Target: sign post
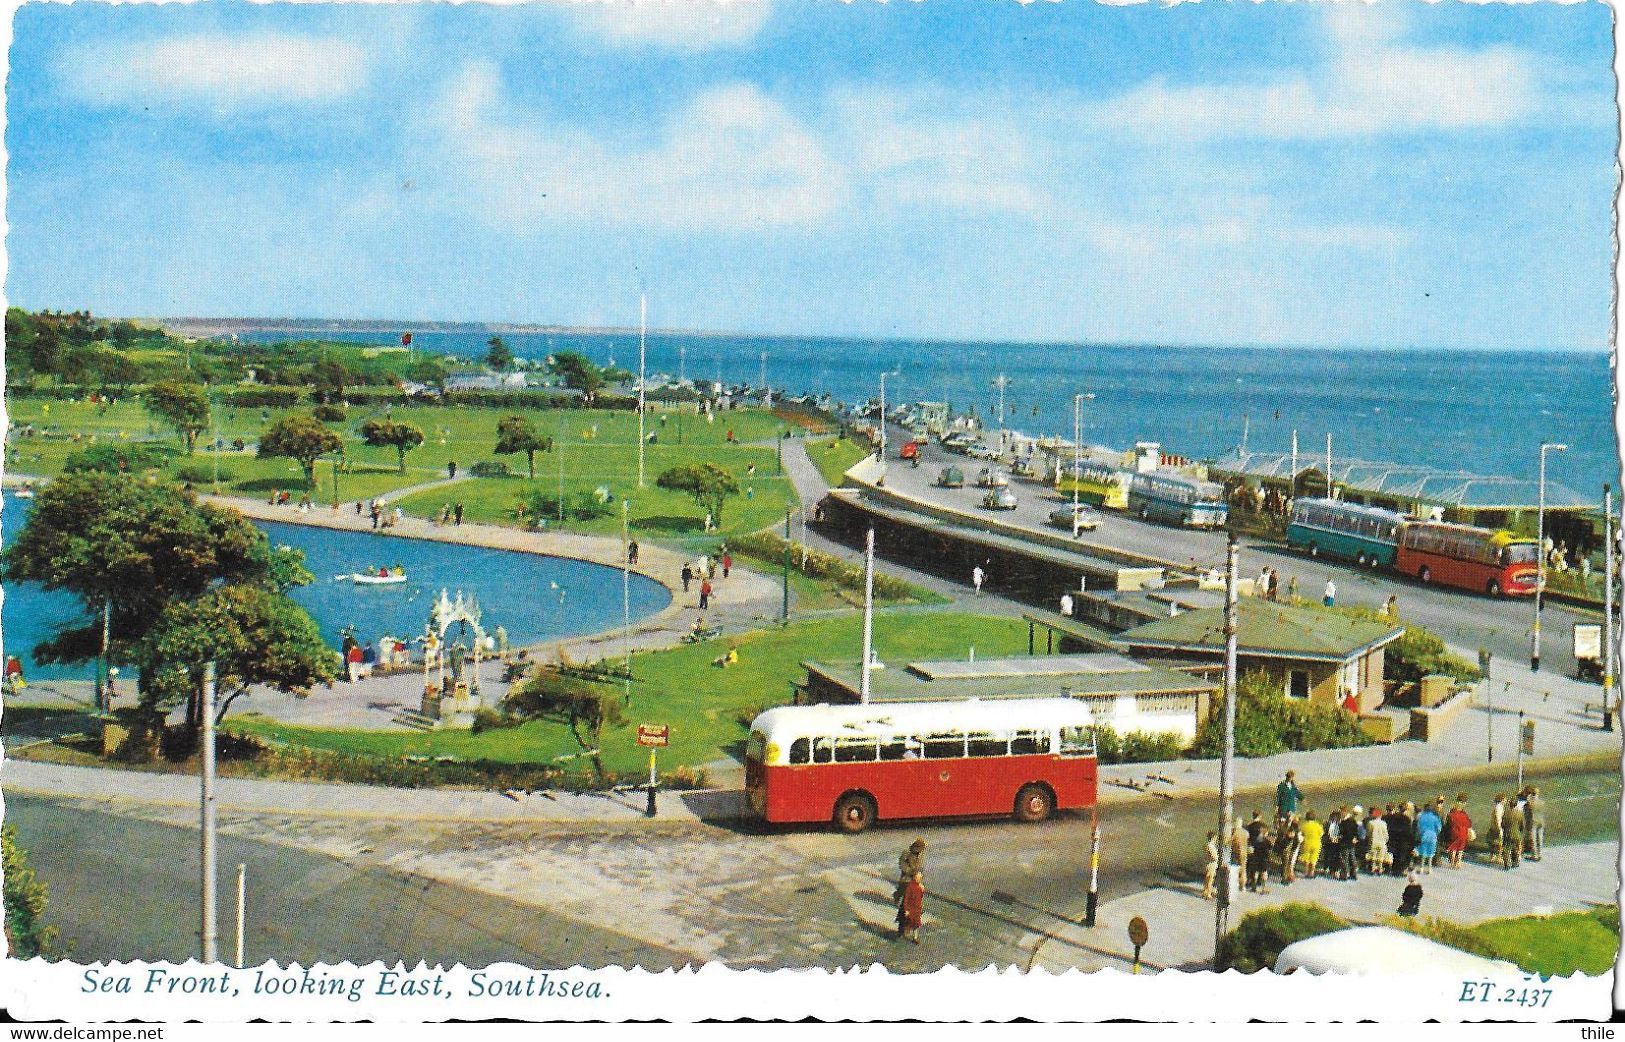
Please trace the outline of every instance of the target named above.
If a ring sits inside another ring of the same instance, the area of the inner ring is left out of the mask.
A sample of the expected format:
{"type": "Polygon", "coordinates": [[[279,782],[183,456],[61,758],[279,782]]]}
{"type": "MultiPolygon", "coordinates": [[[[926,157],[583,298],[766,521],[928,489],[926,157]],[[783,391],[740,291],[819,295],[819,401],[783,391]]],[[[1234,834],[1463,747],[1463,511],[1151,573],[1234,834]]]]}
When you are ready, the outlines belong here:
{"type": "Polygon", "coordinates": [[[1479,667],[1483,678],[1486,702],[1487,752],[1487,763],[1493,763],[1494,756],[1493,743],[1493,721],[1494,717],[1493,698],[1493,689],[1490,679],[1490,670],[1492,655],[1490,651],[1481,648],[1478,652],[1479,667]]]}
{"type": "Polygon", "coordinates": [[[649,778],[647,788],[647,797],[646,816],[655,817],[657,812],[657,767],[656,762],[657,748],[669,745],[670,729],[668,725],[639,724],[636,731],[636,744],[649,748],[649,778]]]}
{"type": "Polygon", "coordinates": [[[1136,916],[1130,920],[1127,930],[1129,939],[1134,948],[1132,972],[1137,975],[1140,971],[1141,950],[1148,940],[1148,926],[1143,918],[1136,916]]]}

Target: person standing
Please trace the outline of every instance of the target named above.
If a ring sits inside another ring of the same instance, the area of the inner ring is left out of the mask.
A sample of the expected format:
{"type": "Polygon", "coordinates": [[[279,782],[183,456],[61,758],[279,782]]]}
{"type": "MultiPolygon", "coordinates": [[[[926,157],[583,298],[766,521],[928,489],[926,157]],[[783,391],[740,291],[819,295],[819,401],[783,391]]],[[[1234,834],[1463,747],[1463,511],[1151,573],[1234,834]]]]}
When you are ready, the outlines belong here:
{"type": "Polygon", "coordinates": [[[688,593],[695,573],[689,563],[685,562],[681,570],[680,575],[684,594],[688,593]]]}
{"type": "Polygon", "coordinates": [[[1526,850],[1531,860],[1540,861],[1543,854],[1545,827],[1544,802],[1541,798],[1537,787],[1529,785],[1524,798],[1524,811],[1526,838],[1526,850]]]}
{"type": "Polygon", "coordinates": [[[1314,811],[1310,810],[1305,815],[1300,827],[1302,839],[1299,860],[1304,867],[1304,877],[1312,879],[1317,876],[1325,827],[1317,819],[1314,811]]]}
{"type": "Polygon", "coordinates": [[[1423,874],[1430,874],[1436,857],[1439,838],[1443,827],[1443,822],[1434,808],[1426,805],[1418,814],[1416,824],[1417,837],[1416,852],[1423,874]]]}
{"type": "Polygon", "coordinates": [[[1392,869],[1395,875],[1404,875],[1408,873],[1415,848],[1416,839],[1415,830],[1414,804],[1406,802],[1396,810],[1392,820],[1388,824],[1391,851],[1393,856],[1392,869]]]}
{"type": "Polygon", "coordinates": [[[1262,817],[1261,812],[1255,811],[1251,820],[1246,827],[1248,839],[1248,857],[1246,863],[1247,887],[1261,893],[1267,892],[1268,867],[1272,843],[1272,838],[1268,824],[1262,817]]]}
{"type": "Polygon", "coordinates": [[[1276,790],[1276,815],[1278,819],[1284,819],[1296,815],[1301,802],[1302,794],[1295,782],[1295,771],[1288,769],[1276,790]]]}
{"type": "Polygon", "coordinates": [[[1524,816],[1521,807],[1514,805],[1505,806],[1502,818],[1501,862],[1504,869],[1509,870],[1519,867],[1521,861],[1524,836],[1524,816]]]}
{"type": "Polygon", "coordinates": [[[708,609],[711,595],[713,591],[712,584],[708,578],[701,581],[699,592],[699,609],[703,611],[708,609]]]}
{"type": "Polygon", "coordinates": [[[978,565],[973,568],[972,575],[972,581],[976,597],[980,595],[986,576],[982,567],[978,565]]]}
{"type": "Polygon", "coordinates": [[[1290,885],[1295,879],[1295,862],[1301,837],[1295,815],[1290,815],[1277,825],[1273,852],[1280,864],[1281,880],[1283,885],[1290,885]]]}
{"type": "Polygon", "coordinates": [[[1206,860],[1204,871],[1204,881],[1203,896],[1204,900],[1212,900],[1215,896],[1215,887],[1220,859],[1220,849],[1216,832],[1208,831],[1205,846],[1206,860]]]}
{"type": "Polygon", "coordinates": [[[708,576],[710,567],[710,559],[707,554],[702,554],[698,559],[695,569],[696,576],[703,578],[708,576]]]}
{"type": "Polygon", "coordinates": [[[925,893],[922,873],[915,873],[904,889],[900,911],[899,936],[910,940],[916,945],[920,944],[919,934],[923,921],[923,901],[925,893]]]}
{"type": "Polygon", "coordinates": [[[1273,602],[1278,601],[1279,597],[1279,580],[1278,571],[1272,567],[1269,569],[1267,589],[1267,595],[1269,600],[1273,602]]]}
{"type": "Polygon", "coordinates": [[[1062,595],[1060,599],[1060,613],[1066,617],[1072,617],[1074,610],[1074,602],[1071,594],[1068,592],[1062,595]]]}
{"type": "Polygon", "coordinates": [[[454,521],[456,526],[460,526],[463,522],[464,508],[464,504],[459,500],[454,507],[454,521]]]}
{"type": "Polygon", "coordinates": [[[1384,873],[1389,856],[1388,843],[1388,825],[1380,809],[1373,806],[1367,822],[1368,844],[1366,860],[1368,874],[1379,875],[1384,873]]]}
{"type": "Polygon", "coordinates": [[[634,539],[629,541],[627,548],[627,562],[630,566],[638,564],[639,547],[638,542],[634,539]]]}
{"type": "Polygon", "coordinates": [[[1465,808],[1466,794],[1460,794],[1446,819],[1446,838],[1445,847],[1451,869],[1460,869],[1463,855],[1469,843],[1474,837],[1471,820],[1465,808]]]}
{"type": "Polygon", "coordinates": [[[1231,859],[1241,875],[1241,880],[1246,886],[1246,878],[1247,862],[1249,851],[1249,834],[1241,817],[1236,817],[1229,839],[1231,850],[1231,859]]]}
{"type": "Polygon", "coordinates": [[[448,479],[455,479],[457,472],[457,462],[451,459],[448,463],[448,479]]]}
{"type": "Polygon", "coordinates": [[[898,877],[893,896],[894,903],[900,910],[904,891],[909,881],[917,875],[923,876],[925,861],[926,840],[917,837],[899,857],[898,877]]]}
{"type": "Polygon", "coordinates": [[[1491,848],[1491,859],[1498,864],[1502,861],[1502,846],[1504,830],[1504,818],[1506,810],[1506,795],[1498,793],[1494,798],[1491,811],[1491,815],[1489,840],[1491,848]]]}
{"type": "Polygon", "coordinates": [[[1288,597],[1289,601],[1296,601],[1298,594],[1298,579],[1296,575],[1289,577],[1288,590],[1288,597]]]}
{"type": "Polygon", "coordinates": [[[725,550],[722,555],[721,559],[723,575],[724,579],[728,578],[731,571],[732,561],[731,553],[725,550]]]}
{"type": "Polygon", "coordinates": [[[1323,605],[1329,608],[1335,606],[1336,590],[1336,585],[1334,580],[1328,579],[1324,587],[1323,600],[1323,605]]]}

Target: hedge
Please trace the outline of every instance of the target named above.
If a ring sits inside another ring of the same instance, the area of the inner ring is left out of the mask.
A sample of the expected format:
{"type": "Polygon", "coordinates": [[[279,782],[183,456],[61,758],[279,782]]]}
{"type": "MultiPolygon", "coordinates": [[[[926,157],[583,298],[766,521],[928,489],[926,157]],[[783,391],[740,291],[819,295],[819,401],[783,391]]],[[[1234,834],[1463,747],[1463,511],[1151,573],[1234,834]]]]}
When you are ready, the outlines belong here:
{"type": "MultiPolygon", "coordinates": [[[[828,580],[843,588],[861,592],[864,584],[864,568],[860,565],[849,563],[833,555],[811,549],[768,532],[758,532],[729,540],[730,550],[772,565],[782,565],[786,548],[790,551],[791,566],[796,571],[811,578],[828,580]]],[[[890,600],[908,600],[918,595],[916,589],[904,580],[876,573],[873,578],[875,596],[890,600]]]]}
{"type": "MultiPolygon", "coordinates": [[[[1285,752],[1358,747],[1372,744],[1372,740],[1360,727],[1357,717],[1338,706],[1309,703],[1305,700],[1290,699],[1261,672],[1248,672],[1238,683],[1235,746],[1236,755],[1244,757],[1265,757],[1285,752]]],[[[1223,713],[1216,712],[1200,725],[1192,751],[1197,756],[1207,758],[1221,756],[1223,745],[1223,713]]]]}
{"type": "Polygon", "coordinates": [[[1295,942],[1348,927],[1348,923],[1322,906],[1309,903],[1291,903],[1277,907],[1257,910],[1246,915],[1234,930],[1224,936],[1218,949],[1218,966],[1219,970],[1234,969],[1247,973],[1271,969],[1283,948],[1295,942]]]}
{"type": "Polygon", "coordinates": [[[1184,750],[1185,744],[1181,738],[1172,734],[1135,731],[1120,735],[1111,726],[1094,727],[1094,734],[1098,762],[1108,764],[1153,762],[1179,759],[1184,750]]]}

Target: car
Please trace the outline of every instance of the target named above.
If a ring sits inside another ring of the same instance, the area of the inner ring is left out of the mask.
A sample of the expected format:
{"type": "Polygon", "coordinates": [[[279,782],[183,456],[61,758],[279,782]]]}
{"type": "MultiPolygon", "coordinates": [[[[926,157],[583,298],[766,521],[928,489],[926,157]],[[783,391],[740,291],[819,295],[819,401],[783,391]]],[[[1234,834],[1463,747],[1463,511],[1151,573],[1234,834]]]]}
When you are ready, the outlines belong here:
{"type": "Polygon", "coordinates": [[[1015,510],[1018,505],[1017,496],[1006,487],[988,489],[983,498],[983,506],[988,509],[995,510],[1015,510]]]}
{"type": "Polygon", "coordinates": [[[962,451],[976,440],[975,436],[967,432],[961,431],[955,431],[945,434],[940,440],[944,447],[954,451],[962,451]]]}
{"type": "Polygon", "coordinates": [[[1075,504],[1067,503],[1048,514],[1051,525],[1067,530],[1080,532],[1096,530],[1099,523],[1099,516],[1092,506],[1081,503],[1075,504]]]}
{"type": "Polygon", "coordinates": [[[968,447],[967,454],[974,458],[986,460],[996,460],[1001,457],[997,450],[983,442],[977,442],[968,447]]]}
{"type": "Polygon", "coordinates": [[[978,473],[977,486],[983,488],[999,488],[1007,486],[1009,482],[1007,477],[995,467],[982,467],[978,473]]]}
{"type": "Polygon", "coordinates": [[[950,466],[942,469],[939,474],[936,483],[940,488],[964,488],[965,478],[963,473],[959,468],[950,466]]]}

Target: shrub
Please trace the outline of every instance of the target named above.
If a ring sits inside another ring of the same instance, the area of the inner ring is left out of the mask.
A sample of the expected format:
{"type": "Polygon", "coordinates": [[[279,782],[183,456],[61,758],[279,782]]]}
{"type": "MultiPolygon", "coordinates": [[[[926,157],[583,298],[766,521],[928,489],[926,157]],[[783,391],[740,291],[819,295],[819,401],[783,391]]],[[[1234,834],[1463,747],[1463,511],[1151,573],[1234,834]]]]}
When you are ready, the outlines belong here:
{"type": "MultiPolygon", "coordinates": [[[[861,565],[849,563],[833,555],[809,549],[800,544],[788,542],[778,535],[768,532],[759,532],[731,539],[728,544],[734,553],[777,566],[782,564],[785,547],[791,548],[791,568],[811,578],[826,580],[844,589],[861,591],[863,587],[863,569],[861,565]]],[[[919,591],[906,581],[877,573],[874,577],[874,590],[877,598],[889,600],[911,600],[920,597],[919,591]]]]}
{"type": "MultiPolygon", "coordinates": [[[[1303,700],[1289,700],[1263,673],[1251,672],[1242,677],[1238,685],[1235,742],[1236,755],[1247,757],[1263,757],[1290,751],[1311,751],[1320,749],[1357,747],[1371,744],[1371,740],[1360,727],[1356,716],[1337,706],[1313,704],[1303,700]]],[[[1192,751],[1200,757],[1219,756],[1223,747],[1223,712],[1216,712],[1199,727],[1192,751]]]]}
{"type": "MultiPolygon", "coordinates": [[[[578,492],[564,496],[563,515],[566,520],[586,521],[608,516],[616,511],[609,504],[601,501],[590,492],[578,492]]],[[[552,521],[560,517],[560,500],[558,494],[538,489],[530,492],[525,501],[526,513],[533,525],[545,520],[552,521]]]]}
{"type": "Polygon", "coordinates": [[[337,405],[323,403],[315,406],[311,411],[315,418],[325,423],[343,423],[347,417],[345,410],[337,405]]]}
{"type": "Polygon", "coordinates": [[[473,463],[469,471],[476,477],[484,477],[489,478],[510,476],[511,472],[507,464],[502,461],[483,460],[473,463]]]}
{"type": "Polygon", "coordinates": [[[709,786],[709,777],[708,770],[702,766],[689,767],[685,765],[677,768],[663,776],[661,780],[664,786],[673,789],[701,789],[709,786]]]}
{"type": "Polygon", "coordinates": [[[220,481],[233,481],[234,474],[229,468],[220,467],[217,472],[214,466],[191,463],[178,466],[174,473],[176,480],[193,484],[206,484],[214,482],[217,476],[220,481]]]}
{"type": "Polygon", "coordinates": [[[247,408],[291,408],[300,402],[302,395],[302,389],[289,387],[256,387],[250,388],[227,390],[220,394],[220,400],[223,405],[247,408]]]}
{"type": "Polygon", "coordinates": [[[1387,678],[1401,683],[1416,682],[1423,676],[1437,674],[1447,675],[1462,683],[1473,683],[1483,678],[1475,664],[1448,652],[1441,638],[1418,626],[1407,626],[1404,635],[1385,649],[1385,673],[1387,678]]]}
{"type": "Polygon", "coordinates": [[[1232,932],[1225,935],[1219,946],[1218,963],[1220,969],[1234,969],[1247,973],[1271,969],[1280,953],[1285,947],[1300,940],[1345,928],[1349,924],[1322,906],[1309,903],[1291,903],[1275,908],[1261,909],[1247,914],[1232,932]]]}
{"type": "Polygon", "coordinates": [[[164,466],[173,450],[147,445],[121,445],[103,444],[90,446],[69,454],[65,459],[63,468],[65,473],[94,472],[113,474],[137,471],[164,466]]]}
{"type": "Polygon", "coordinates": [[[48,889],[29,865],[27,853],[17,845],[15,825],[0,829],[0,863],[4,876],[5,932],[11,958],[52,957],[55,944],[56,930],[44,924],[42,920],[48,900],[48,889]]]}
{"type": "Polygon", "coordinates": [[[1449,921],[1433,917],[1417,918],[1393,915],[1383,919],[1383,924],[1481,957],[1517,962],[1505,953],[1472,930],[1449,921]]]}

